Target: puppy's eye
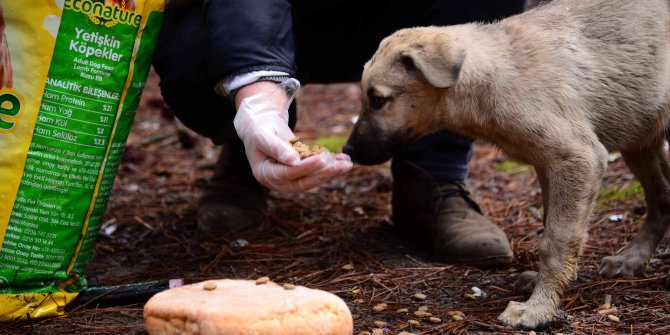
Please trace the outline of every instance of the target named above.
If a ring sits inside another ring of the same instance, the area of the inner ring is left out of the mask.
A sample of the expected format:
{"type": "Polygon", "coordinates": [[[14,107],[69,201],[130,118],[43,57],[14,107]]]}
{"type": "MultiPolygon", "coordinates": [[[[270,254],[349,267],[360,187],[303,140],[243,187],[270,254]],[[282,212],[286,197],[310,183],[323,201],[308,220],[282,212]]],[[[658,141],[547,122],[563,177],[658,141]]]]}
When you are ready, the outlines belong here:
{"type": "Polygon", "coordinates": [[[378,110],[382,108],[386,103],[388,99],[385,97],[373,95],[369,95],[369,105],[372,110],[378,110]]]}

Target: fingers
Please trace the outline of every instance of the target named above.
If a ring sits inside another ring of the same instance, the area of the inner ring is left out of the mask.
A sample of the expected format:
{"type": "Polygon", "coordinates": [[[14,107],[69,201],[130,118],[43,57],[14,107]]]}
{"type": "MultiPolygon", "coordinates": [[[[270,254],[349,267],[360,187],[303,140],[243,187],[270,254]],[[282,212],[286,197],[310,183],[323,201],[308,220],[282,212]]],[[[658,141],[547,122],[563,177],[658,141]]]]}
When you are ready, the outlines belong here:
{"type": "Polygon", "coordinates": [[[322,154],[305,159],[292,166],[274,163],[267,161],[257,168],[259,168],[258,180],[267,187],[276,191],[289,192],[305,191],[315,187],[337,176],[347,172],[354,166],[346,155],[333,159],[329,153],[322,153],[322,154]]]}
{"type": "Polygon", "coordinates": [[[335,158],[338,160],[345,160],[351,162],[351,160],[350,156],[344,153],[339,153],[335,155],[335,158]]]}
{"type": "Polygon", "coordinates": [[[340,174],[331,172],[333,171],[328,171],[328,173],[321,173],[305,177],[292,182],[286,185],[286,192],[300,192],[307,191],[321,184],[330,180],[340,174]]]}
{"type": "Polygon", "coordinates": [[[279,180],[289,181],[315,174],[324,169],[335,161],[330,155],[319,154],[302,160],[292,165],[274,164],[271,174],[274,179],[279,180]]]}
{"type": "Polygon", "coordinates": [[[304,177],[292,182],[288,185],[290,190],[289,192],[307,191],[322,184],[331,180],[336,177],[341,175],[351,170],[352,166],[350,162],[346,162],[336,161],[332,166],[327,169],[320,172],[314,175],[304,177]]]}
{"type": "Polygon", "coordinates": [[[290,144],[283,142],[282,141],[280,146],[276,147],[276,156],[277,161],[283,164],[288,165],[293,165],[297,164],[300,160],[300,156],[290,144]]]}
{"type": "Polygon", "coordinates": [[[296,192],[307,191],[324,183],[333,179],[334,178],[347,172],[351,169],[351,164],[344,162],[335,162],[331,166],[313,175],[306,176],[290,182],[284,185],[283,188],[285,192],[296,192]]]}
{"type": "MultiPolygon", "coordinates": [[[[299,166],[303,164],[308,165],[314,164],[316,166],[320,167],[320,169],[315,169],[316,173],[327,172],[324,170],[329,170],[334,171],[340,173],[344,172],[348,172],[353,166],[351,160],[348,155],[338,156],[333,157],[331,153],[327,152],[323,152],[315,156],[309,157],[301,161],[293,166],[299,166]],[[317,163],[313,163],[314,160],[317,163]]],[[[297,179],[306,177],[315,173],[309,174],[297,174],[288,177],[292,179],[297,179]]]]}
{"type": "Polygon", "coordinates": [[[257,132],[254,141],[256,149],[271,158],[277,161],[283,165],[294,165],[300,161],[300,156],[288,142],[288,140],[284,140],[278,136],[271,132],[257,132]]]}

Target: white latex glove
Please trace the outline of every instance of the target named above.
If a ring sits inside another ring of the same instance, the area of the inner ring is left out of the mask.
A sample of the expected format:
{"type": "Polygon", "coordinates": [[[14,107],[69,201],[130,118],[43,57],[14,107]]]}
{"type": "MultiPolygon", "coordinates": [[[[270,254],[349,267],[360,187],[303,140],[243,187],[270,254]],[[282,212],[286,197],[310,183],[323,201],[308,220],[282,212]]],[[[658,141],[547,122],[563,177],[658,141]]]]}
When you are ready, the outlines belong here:
{"type": "MultiPolygon", "coordinates": [[[[272,190],[286,192],[306,191],[343,173],[348,171],[353,167],[350,157],[345,154],[338,154],[334,159],[328,152],[301,160],[299,155],[288,141],[295,136],[288,126],[288,107],[300,88],[300,83],[295,79],[289,79],[281,84],[266,82],[260,83],[261,91],[242,98],[237,110],[234,125],[238,135],[243,141],[247,157],[251,166],[254,177],[263,185],[272,190]]],[[[238,96],[246,93],[240,89],[238,96]]]]}

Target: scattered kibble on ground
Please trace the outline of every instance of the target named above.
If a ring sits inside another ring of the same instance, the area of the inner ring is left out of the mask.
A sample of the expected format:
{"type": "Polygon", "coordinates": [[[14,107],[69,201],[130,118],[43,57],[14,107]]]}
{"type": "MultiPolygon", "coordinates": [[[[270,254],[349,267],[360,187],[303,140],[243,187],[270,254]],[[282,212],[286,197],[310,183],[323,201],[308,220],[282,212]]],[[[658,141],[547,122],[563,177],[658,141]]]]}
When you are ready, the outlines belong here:
{"type": "Polygon", "coordinates": [[[413,298],[417,300],[421,300],[422,301],[426,299],[428,297],[424,294],[420,293],[417,293],[413,295],[413,298]]]}
{"type": "Polygon", "coordinates": [[[379,312],[383,311],[387,308],[387,304],[385,303],[381,303],[374,306],[373,309],[375,312],[379,312]]]}
{"type": "Polygon", "coordinates": [[[473,300],[477,300],[477,297],[473,294],[468,293],[464,294],[464,296],[466,299],[473,300]]]}
{"type": "Polygon", "coordinates": [[[382,321],[374,321],[374,325],[379,328],[382,328],[386,326],[387,324],[386,322],[382,321]]]}

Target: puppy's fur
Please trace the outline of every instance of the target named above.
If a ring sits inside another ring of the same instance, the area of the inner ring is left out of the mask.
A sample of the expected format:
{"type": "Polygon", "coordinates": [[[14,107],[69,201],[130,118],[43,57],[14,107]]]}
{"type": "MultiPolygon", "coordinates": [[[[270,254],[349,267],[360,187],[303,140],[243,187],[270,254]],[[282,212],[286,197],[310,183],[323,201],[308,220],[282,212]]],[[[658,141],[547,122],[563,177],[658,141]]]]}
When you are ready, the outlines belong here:
{"type": "Polygon", "coordinates": [[[400,30],[382,41],[377,52],[365,66],[362,79],[364,108],[344,150],[358,163],[377,164],[388,159],[403,146],[435,131],[446,130],[495,143],[511,157],[534,166],[541,184],[545,214],[545,230],[539,245],[540,266],[534,291],[526,303],[511,302],[499,318],[504,324],[533,328],[544,326],[551,321],[559,305],[562,292],[576,276],[578,256],[586,238],[588,222],[607,162],[608,150],[619,151],[644,188],[648,211],[646,224],[620,255],[604,257],[600,271],[604,276],[632,275],[643,271],[670,222],[670,168],[663,146],[670,115],[670,0],[557,0],[551,3],[492,24],[470,24],[446,27],[423,27],[400,30]]]}

